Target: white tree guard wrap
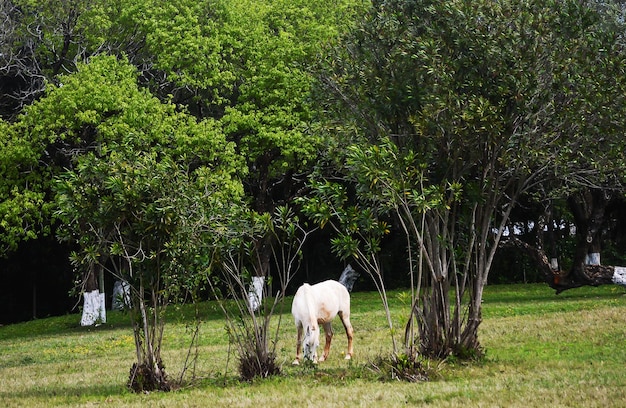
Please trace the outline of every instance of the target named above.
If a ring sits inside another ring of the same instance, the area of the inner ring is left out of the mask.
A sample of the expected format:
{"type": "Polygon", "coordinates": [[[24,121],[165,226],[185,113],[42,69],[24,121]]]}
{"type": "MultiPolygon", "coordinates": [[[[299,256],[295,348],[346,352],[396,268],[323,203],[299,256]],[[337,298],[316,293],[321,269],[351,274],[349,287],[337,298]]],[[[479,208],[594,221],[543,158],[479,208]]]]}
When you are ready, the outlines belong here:
{"type": "Polygon", "coordinates": [[[586,255],[585,263],[588,265],[601,265],[600,258],[600,253],[598,252],[593,252],[595,253],[590,253],[586,255]]]}
{"type": "Polygon", "coordinates": [[[626,267],[616,267],[618,266],[614,267],[614,272],[613,277],[612,279],[614,283],[622,286],[626,286],[626,267]]]}
{"type": "Polygon", "coordinates": [[[100,306],[99,310],[100,322],[102,323],[106,323],[106,304],[105,293],[103,292],[99,294],[100,306]]]}
{"type": "Polygon", "coordinates": [[[550,266],[553,272],[554,271],[559,271],[559,266],[558,259],[556,258],[551,258],[550,261],[550,266]]]}
{"type": "Polygon", "coordinates": [[[358,278],[360,274],[353,269],[349,263],[342,273],[338,281],[347,288],[349,292],[351,292],[354,284],[358,278]]]}
{"type": "Polygon", "coordinates": [[[260,277],[254,276],[252,280],[248,293],[248,305],[251,311],[256,311],[260,306],[262,301],[263,295],[263,289],[265,277],[260,277]]]}
{"type": "Polygon", "coordinates": [[[130,283],[123,281],[119,280],[115,282],[113,287],[112,304],[112,310],[122,310],[126,308],[130,307],[130,283]]]}
{"type": "Polygon", "coordinates": [[[99,321],[101,323],[105,323],[106,321],[105,294],[98,291],[100,290],[95,290],[90,292],[86,292],[83,294],[84,298],[83,311],[80,326],[90,326],[95,324],[99,321]]]}

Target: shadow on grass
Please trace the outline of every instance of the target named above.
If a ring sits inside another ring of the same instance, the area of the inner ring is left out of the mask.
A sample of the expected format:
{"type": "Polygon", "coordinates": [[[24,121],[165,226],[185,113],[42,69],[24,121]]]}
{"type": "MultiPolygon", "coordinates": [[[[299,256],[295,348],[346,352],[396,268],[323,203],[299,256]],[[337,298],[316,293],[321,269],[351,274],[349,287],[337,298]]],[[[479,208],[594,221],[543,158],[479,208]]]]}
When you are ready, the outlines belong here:
{"type": "Polygon", "coordinates": [[[28,322],[18,323],[0,327],[0,340],[10,340],[18,338],[32,338],[50,336],[71,336],[79,334],[94,332],[105,332],[125,327],[131,328],[130,321],[128,317],[119,312],[109,312],[107,315],[107,323],[86,327],[80,326],[80,315],[76,314],[67,315],[34,320],[28,322]]]}
{"type": "MultiPolygon", "coordinates": [[[[107,311],[107,323],[84,327],[80,325],[81,314],[70,314],[39,319],[4,326],[0,326],[0,340],[10,340],[18,338],[34,338],[43,336],[72,335],[94,332],[104,332],[121,328],[131,329],[131,321],[128,312],[118,311],[107,311]]],[[[170,305],[166,310],[165,322],[179,323],[192,322],[196,317],[195,305],[170,305]]],[[[215,302],[203,302],[198,305],[198,318],[204,321],[215,320],[223,318],[223,314],[215,302]]]]}
{"type": "Polygon", "coordinates": [[[0,401],[5,400],[19,400],[38,399],[47,400],[52,398],[71,399],[105,399],[112,396],[131,395],[131,392],[122,384],[90,384],[86,383],[78,385],[58,385],[49,388],[45,387],[30,388],[23,391],[15,392],[0,392],[0,401]]]}

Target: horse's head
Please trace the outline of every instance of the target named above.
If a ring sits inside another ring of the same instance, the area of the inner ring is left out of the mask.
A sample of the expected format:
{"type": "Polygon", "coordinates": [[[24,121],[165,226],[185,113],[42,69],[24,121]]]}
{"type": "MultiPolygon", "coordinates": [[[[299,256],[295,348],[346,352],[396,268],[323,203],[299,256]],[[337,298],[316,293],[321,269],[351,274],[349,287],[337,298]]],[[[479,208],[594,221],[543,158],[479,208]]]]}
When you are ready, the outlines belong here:
{"type": "Polygon", "coordinates": [[[303,342],[303,348],[304,358],[312,361],[317,363],[317,355],[316,351],[319,345],[319,326],[307,325],[304,335],[303,342]]]}

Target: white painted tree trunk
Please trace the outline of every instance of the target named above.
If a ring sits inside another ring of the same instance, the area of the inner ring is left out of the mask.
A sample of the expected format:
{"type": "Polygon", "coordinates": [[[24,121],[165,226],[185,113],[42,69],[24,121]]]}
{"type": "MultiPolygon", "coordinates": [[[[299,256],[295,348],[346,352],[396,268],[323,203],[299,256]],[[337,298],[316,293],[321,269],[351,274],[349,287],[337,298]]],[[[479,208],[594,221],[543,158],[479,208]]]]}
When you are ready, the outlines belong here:
{"type": "Polygon", "coordinates": [[[100,293],[98,289],[90,292],[86,292],[83,294],[84,300],[82,317],[80,322],[81,326],[90,326],[96,324],[97,322],[106,323],[105,293],[100,293]]]}
{"type": "Polygon", "coordinates": [[[261,305],[263,297],[263,289],[264,285],[265,277],[258,277],[256,276],[252,278],[252,282],[249,289],[248,294],[248,305],[251,311],[256,311],[261,305]]]}

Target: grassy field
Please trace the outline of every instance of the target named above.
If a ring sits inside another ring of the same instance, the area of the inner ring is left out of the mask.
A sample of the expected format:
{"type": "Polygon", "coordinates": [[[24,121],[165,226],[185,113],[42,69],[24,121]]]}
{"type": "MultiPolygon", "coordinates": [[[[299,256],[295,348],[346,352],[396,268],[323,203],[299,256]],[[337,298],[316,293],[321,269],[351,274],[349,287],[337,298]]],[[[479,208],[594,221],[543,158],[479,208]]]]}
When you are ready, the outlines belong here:
{"type": "MultiPolygon", "coordinates": [[[[486,352],[486,359],[470,364],[453,361],[430,363],[435,376],[430,382],[414,383],[381,380],[370,363],[391,352],[391,340],[377,293],[353,293],[352,320],[355,330],[355,356],[351,362],[342,359],[346,344],[339,322],[335,324],[335,337],[329,360],[315,368],[293,367],[295,329],[290,315],[283,314],[277,351],[283,366],[283,376],[243,384],[236,380],[236,357],[230,356],[224,321],[214,303],[201,304],[202,325],[195,382],[173,392],[136,395],[126,390],[125,385],[134,356],[132,332],[123,313],[108,313],[109,323],[95,328],[80,328],[77,314],[0,327],[0,407],[104,406],[197,407],[301,406],[324,407],[470,406],[475,407],[626,407],[626,297],[624,288],[612,286],[571,290],[556,297],[546,285],[505,285],[486,287],[480,338],[486,352]]],[[[164,362],[171,378],[178,378],[188,349],[192,309],[171,307],[164,342],[164,362]]],[[[405,292],[395,291],[390,294],[393,316],[399,328],[408,308],[405,292]]]]}

